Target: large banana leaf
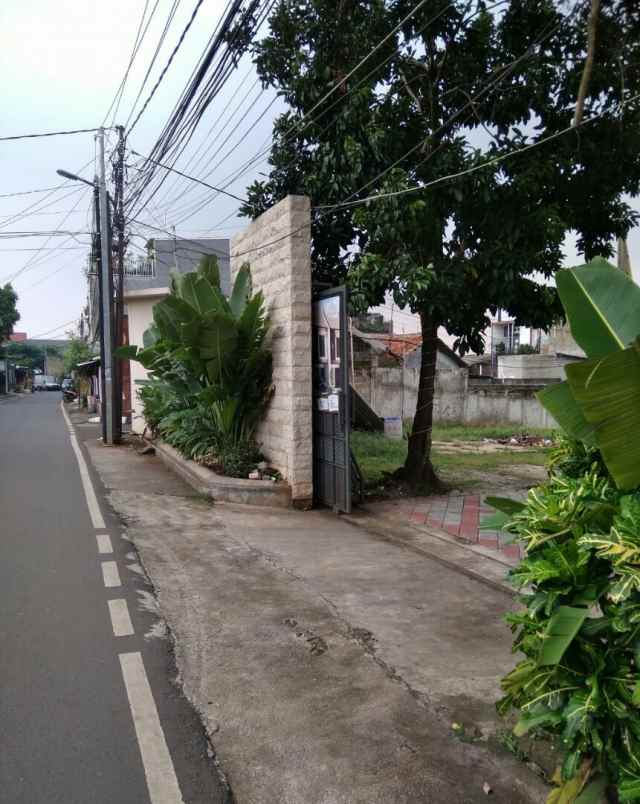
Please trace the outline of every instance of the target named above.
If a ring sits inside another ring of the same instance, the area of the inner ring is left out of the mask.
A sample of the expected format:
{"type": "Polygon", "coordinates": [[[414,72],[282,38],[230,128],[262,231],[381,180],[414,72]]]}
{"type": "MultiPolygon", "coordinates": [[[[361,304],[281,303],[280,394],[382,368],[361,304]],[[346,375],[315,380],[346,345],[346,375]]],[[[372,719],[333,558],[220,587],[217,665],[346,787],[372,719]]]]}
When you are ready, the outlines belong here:
{"type": "Polygon", "coordinates": [[[217,256],[213,255],[202,256],[197,270],[198,274],[205,278],[213,287],[220,287],[220,276],[217,256]]]}
{"type": "Polygon", "coordinates": [[[206,364],[208,377],[211,382],[220,382],[225,367],[233,357],[238,338],[238,333],[236,323],[230,315],[213,311],[203,317],[197,345],[200,357],[206,364]]]}
{"type": "Polygon", "coordinates": [[[586,419],[595,431],[597,442],[607,466],[620,489],[632,489],[640,484],[640,338],[630,348],[614,352],[602,358],[575,363],[566,367],[567,378],[572,392],[586,419]]]}
{"type": "Polygon", "coordinates": [[[588,444],[595,444],[595,433],[594,428],[587,420],[567,381],[558,383],[551,384],[536,394],[538,399],[564,431],[572,438],[583,441],[588,444]]]}
{"type": "Polygon", "coordinates": [[[185,323],[193,321],[196,317],[196,311],[181,299],[173,295],[169,295],[153,307],[153,316],[155,325],[161,338],[173,342],[179,342],[181,339],[181,326],[185,323]]]}
{"type": "Polygon", "coordinates": [[[244,263],[239,270],[236,276],[229,302],[230,309],[235,318],[239,318],[242,314],[251,292],[251,277],[249,263],[244,263]]]}
{"type": "Polygon", "coordinates": [[[559,271],[556,275],[557,288],[568,319],[573,337],[590,358],[602,357],[612,351],[624,349],[640,334],[640,289],[630,277],[601,258],[596,258],[586,265],[559,271]]]}

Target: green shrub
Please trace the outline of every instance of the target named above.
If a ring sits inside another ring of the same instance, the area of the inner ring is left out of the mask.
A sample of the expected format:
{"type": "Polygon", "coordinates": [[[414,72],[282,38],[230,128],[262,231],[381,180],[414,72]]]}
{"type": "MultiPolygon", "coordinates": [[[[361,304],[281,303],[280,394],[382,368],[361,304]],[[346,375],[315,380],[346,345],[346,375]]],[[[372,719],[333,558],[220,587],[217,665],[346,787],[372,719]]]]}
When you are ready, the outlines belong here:
{"type": "Polygon", "coordinates": [[[548,804],[598,804],[610,792],[613,801],[640,802],[640,288],[627,276],[599,258],[584,266],[558,272],[555,280],[574,337],[589,358],[566,366],[567,381],[548,386],[537,396],[569,437],[562,439],[553,452],[548,482],[530,491],[525,504],[497,498],[487,500],[499,511],[486,525],[509,531],[526,546],[526,556],[510,574],[519,591],[523,609],[507,615],[515,636],[513,650],[526,656],[502,682],[505,695],[498,707],[502,713],[516,707],[520,712],[516,735],[538,728],[559,737],[565,754],[556,780],[559,786],[549,795],[548,804]]]}
{"type": "Polygon", "coordinates": [[[226,476],[242,478],[246,478],[250,472],[254,470],[263,457],[257,445],[251,441],[229,441],[218,447],[214,461],[214,468],[226,476]]]}
{"type": "Polygon", "coordinates": [[[170,413],[180,409],[181,404],[175,396],[163,383],[157,382],[148,382],[140,385],[137,393],[142,403],[144,418],[148,427],[154,435],[158,432],[160,421],[170,413]]]}
{"type": "Polygon", "coordinates": [[[502,714],[515,707],[521,714],[515,731],[519,736],[534,728],[559,736],[564,752],[561,779],[582,788],[590,777],[617,784],[621,801],[640,801],[640,664],[640,493],[621,493],[596,461],[583,475],[574,477],[555,470],[545,484],[530,491],[526,504],[515,512],[504,527],[526,546],[526,556],[510,574],[512,582],[522,591],[519,600],[524,608],[506,616],[515,635],[513,650],[526,656],[502,682],[505,695],[497,707],[502,714]]]}
{"type": "Polygon", "coordinates": [[[272,357],[266,343],[269,325],[262,293],[252,294],[249,265],[243,265],[238,273],[229,300],[222,295],[216,257],[204,257],[196,272],[172,275],[170,295],[153,307],[154,324],[144,333],[142,350],[136,346],[120,347],[117,355],[138,361],[148,370],[150,379],[140,391],[146,421],[152,430],[187,457],[217,467],[223,472],[242,477],[254,468],[259,451],[254,442],[254,434],[272,394],[272,357]]]}

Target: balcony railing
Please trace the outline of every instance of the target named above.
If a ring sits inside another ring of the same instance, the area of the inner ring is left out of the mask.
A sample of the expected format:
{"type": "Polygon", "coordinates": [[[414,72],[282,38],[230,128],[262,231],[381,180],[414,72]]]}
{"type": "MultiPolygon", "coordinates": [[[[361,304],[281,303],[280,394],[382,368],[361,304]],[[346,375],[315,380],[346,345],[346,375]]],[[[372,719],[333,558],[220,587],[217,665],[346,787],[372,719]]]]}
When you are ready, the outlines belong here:
{"type": "Polygon", "coordinates": [[[155,277],[155,264],[153,260],[147,259],[141,257],[136,259],[125,259],[124,270],[125,277],[130,278],[151,278],[155,277]]]}

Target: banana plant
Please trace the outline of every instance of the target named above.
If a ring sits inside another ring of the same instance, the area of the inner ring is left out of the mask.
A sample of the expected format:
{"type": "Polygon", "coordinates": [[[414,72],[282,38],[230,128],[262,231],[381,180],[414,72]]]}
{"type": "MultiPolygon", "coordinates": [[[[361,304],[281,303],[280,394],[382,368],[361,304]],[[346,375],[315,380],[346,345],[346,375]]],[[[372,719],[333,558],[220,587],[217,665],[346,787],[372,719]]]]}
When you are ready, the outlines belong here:
{"type": "Polygon", "coordinates": [[[539,393],[538,398],[569,436],[599,448],[609,471],[620,489],[633,489],[640,484],[640,288],[625,274],[600,257],[583,266],[560,271],[556,274],[558,291],[574,338],[586,353],[588,360],[566,366],[567,381],[550,386],[539,393]]]}

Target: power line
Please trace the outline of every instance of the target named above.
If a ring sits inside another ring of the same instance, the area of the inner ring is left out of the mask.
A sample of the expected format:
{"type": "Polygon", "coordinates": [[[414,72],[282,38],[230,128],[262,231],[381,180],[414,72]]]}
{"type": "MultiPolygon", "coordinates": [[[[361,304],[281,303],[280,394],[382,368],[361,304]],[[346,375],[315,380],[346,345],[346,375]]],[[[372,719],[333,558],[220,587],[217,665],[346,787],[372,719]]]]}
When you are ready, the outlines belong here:
{"type": "MultiPolygon", "coordinates": [[[[278,99],[277,94],[271,100],[266,107],[239,139],[220,159],[206,175],[208,176],[214,173],[215,171],[240,145],[271,108],[278,99]]],[[[215,195],[214,198],[205,200],[202,204],[198,200],[196,209],[188,214],[185,218],[181,218],[176,222],[179,223],[191,216],[215,199],[215,195]]],[[[218,192],[237,198],[231,194],[224,188],[220,188],[218,192]]],[[[225,144],[233,133],[232,131],[222,144],[225,144]]],[[[217,155],[223,146],[221,146],[216,153],[217,155]]]]}
{"type": "Polygon", "coordinates": [[[173,5],[170,11],[166,22],[153,56],[146,72],[141,86],[135,99],[125,123],[125,128],[127,128],[140,98],[149,78],[151,72],[165,40],[167,34],[181,1],[182,0],[174,0],[173,5]]]}
{"type": "Polygon", "coordinates": [[[70,130],[65,130],[42,133],[36,133],[8,136],[0,137],[0,141],[10,141],[37,138],[41,138],[75,134],[84,133],[90,133],[98,131],[100,129],[96,127],[94,128],[90,128],[70,130]]]}
{"type": "Polygon", "coordinates": [[[213,186],[197,178],[188,175],[174,168],[168,166],[132,150],[133,154],[162,168],[178,175],[193,182],[204,186],[208,188],[224,194],[242,203],[248,203],[247,200],[219,188],[213,186]]]}
{"type": "MultiPolygon", "coordinates": [[[[210,139],[214,131],[223,119],[239,90],[244,84],[249,76],[253,73],[253,63],[249,70],[242,79],[227,103],[218,116],[211,127],[204,136],[201,143],[187,161],[184,167],[185,170],[189,169],[201,150],[205,147],[205,150],[195,163],[194,167],[197,167],[202,161],[234,118],[237,112],[249,96],[261,79],[257,78],[244,96],[243,96],[227,119],[224,125],[212,140],[210,139]]],[[[179,184],[179,180],[175,180],[165,191],[164,195],[160,199],[161,206],[169,196],[173,189],[179,184]]],[[[188,187],[183,194],[177,196],[179,200],[188,191],[188,187]]],[[[254,103],[252,103],[247,112],[253,107],[254,103]]],[[[171,204],[177,199],[172,199],[171,204]]]]}
{"type": "Polygon", "coordinates": [[[54,333],[63,328],[70,325],[75,323],[79,319],[75,318],[74,319],[54,327],[47,331],[38,334],[38,335],[33,336],[28,340],[34,340],[42,337],[49,334],[54,333]]]}
{"type": "MultiPolygon", "coordinates": [[[[318,106],[317,104],[290,127],[283,135],[283,143],[288,141],[294,134],[300,133],[317,121],[338,104],[342,102],[355,91],[372,75],[390,61],[403,45],[398,45],[391,54],[373,68],[343,95],[334,100],[327,108],[323,110],[313,119],[309,120],[300,128],[301,125],[318,106]]],[[[265,149],[263,143],[257,154],[223,179],[223,188],[227,188],[257,163],[264,161],[272,146],[265,149]]],[[[215,200],[215,196],[208,201],[203,195],[194,208],[176,222],[183,222],[201,210],[211,201],[215,200]]],[[[419,33],[423,32],[456,3],[450,3],[433,16],[420,28],[419,33]]],[[[387,39],[389,34],[385,39],[378,43],[352,71],[344,80],[354,73],[387,39]]],[[[508,0],[499,0],[487,8],[490,10],[504,4],[508,0]]],[[[334,119],[322,130],[321,135],[334,124],[334,119]]],[[[467,17],[464,22],[468,21],[481,12],[477,11],[467,17]]],[[[249,129],[232,150],[239,145],[252,129],[249,129]]],[[[211,175],[220,164],[220,162],[207,174],[211,175]]],[[[413,15],[418,8],[417,5],[409,15],[413,15]]],[[[187,188],[178,198],[182,197],[188,192],[187,188]]],[[[180,215],[190,208],[186,207],[180,215]]],[[[271,135],[265,142],[271,140],[271,135]]]]}
{"type": "MultiPolygon", "coordinates": [[[[561,19],[546,32],[544,32],[529,45],[523,54],[506,66],[502,73],[479,90],[474,97],[469,97],[466,103],[433,132],[410,148],[407,152],[373,178],[349,195],[344,204],[380,179],[416,151],[421,148],[428,139],[446,130],[467,108],[471,107],[472,112],[467,115],[466,120],[472,115],[475,103],[484,95],[497,87],[516,69],[517,65],[531,54],[533,48],[551,36],[577,12],[577,6],[571,13],[561,19]]],[[[414,169],[420,166],[430,159],[445,145],[442,141],[438,146],[416,165],[414,169]]],[[[342,207],[334,205],[335,210],[342,207]]]]}
{"type": "MultiPolygon", "coordinates": [[[[28,259],[25,263],[8,281],[12,282],[13,281],[29,269],[35,267],[37,254],[33,258],[28,259]]],[[[67,219],[77,207],[82,199],[86,197],[86,193],[90,191],[89,187],[85,192],[79,196],[71,211],[66,214],[60,222],[59,226],[61,227],[65,223],[67,219]]],[[[41,252],[51,240],[51,235],[43,244],[40,249],[41,252]]],[[[61,248],[61,245],[56,248],[61,248]]]]}
{"type": "MultiPolygon", "coordinates": [[[[358,70],[384,43],[398,29],[396,28],[372,49],[347,76],[328,93],[286,131],[284,132],[282,142],[285,143],[295,134],[301,133],[310,125],[316,122],[325,114],[348,97],[353,92],[365,81],[387,63],[399,50],[402,45],[398,45],[390,55],[377,65],[344,94],[338,98],[318,115],[315,119],[310,120],[298,131],[300,126],[335,90],[358,70]]],[[[272,137],[268,137],[254,156],[240,168],[240,172],[236,172],[229,183],[234,181],[249,170],[254,164],[263,161],[271,149],[271,145],[265,148],[266,143],[270,141],[272,137]]],[[[452,2],[442,9],[420,29],[421,33],[456,3],[452,2]]],[[[418,9],[423,3],[419,3],[402,22],[401,27],[418,9]]],[[[487,8],[487,10],[503,5],[506,0],[500,0],[487,8]]],[[[326,131],[336,121],[332,121],[322,132],[326,131]]],[[[478,12],[466,19],[472,19],[478,12]]]]}
{"type": "MultiPolygon", "coordinates": [[[[82,190],[82,185],[75,185],[70,192],[56,198],[48,203],[44,203],[48,199],[55,194],[58,190],[54,190],[49,193],[43,198],[27,206],[23,210],[8,217],[2,220],[0,224],[0,229],[4,228],[5,226],[18,220],[29,216],[37,212],[38,213],[59,202],[71,196],[76,194],[82,190]]],[[[62,185],[62,187],[68,188],[69,184],[62,185]]]]}
{"type": "Polygon", "coordinates": [[[151,11],[144,30],[140,33],[141,28],[145,18],[149,0],[145,0],[145,5],[139,28],[137,33],[131,58],[120,86],[118,99],[113,113],[112,122],[113,126],[123,97],[126,84],[131,68],[148,30],[150,24],[154,16],[160,0],[156,1],[151,11]]]}
{"type": "MultiPolygon", "coordinates": [[[[364,198],[332,205],[324,205],[313,207],[317,210],[330,210],[355,206],[375,200],[403,195],[427,189],[443,182],[461,177],[498,163],[549,142],[567,133],[590,123],[607,115],[608,111],[604,110],[582,121],[577,125],[572,125],[541,139],[522,147],[498,156],[464,170],[443,176],[421,185],[400,190],[383,193],[378,193],[364,198]]],[[[625,101],[625,105],[640,98],[640,93],[625,101]]]]}
{"type": "Polygon", "coordinates": [[[48,280],[52,278],[63,270],[72,266],[77,266],[77,260],[75,259],[71,261],[64,264],[54,271],[45,275],[45,276],[23,289],[20,293],[22,294],[38,286],[48,280]]]}
{"type": "MultiPolygon", "coordinates": [[[[64,214],[65,212],[69,212],[71,210],[55,210],[48,212],[40,212],[38,211],[25,214],[24,217],[41,216],[48,216],[64,214]]],[[[18,213],[12,212],[5,218],[0,221],[0,225],[8,221],[10,217],[16,216],[20,217],[23,213],[18,213]]]]}
{"type": "MultiPolygon", "coordinates": [[[[86,246],[64,247],[61,246],[32,248],[1,248],[0,251],[5,252],[31,252],[54,251],[82,250],[86,250],[89,244],[86,246]]],[[[0,280],[3,283],[12,282],[23,272],[21,271],[13,277],[0,280]]]]}
{"type": "Polygon", "coordinates": [[[172,62],[180,48],[204,0],[198,0],[196,5],[187,24],[183,30],[178,41],[171,54],[167,62],[140,111],[129,128],[128,133],[130,134],[137,124],[140,118],[148,106],[165,76],[172,62]]]}
{"type": "MultiPolygon", "coordinates": [[[[232,48],[234,42],[240,35],[251,36],[276,0],[251,0],[243,11],[241,0],[230,0],[227,13],[221,21],[188,85],[183,91],[177,104],[151,152],[151,157],[166,163],[168,156],[174,165],[187,146],[199,122],[237,64],[238,59],[232,48]],[[232,24],[238,14],[241,18],[236,22],[233,37],[230,33],[232,24]]],[[[139,205],[140,198],[155,177],[155,169],[149,168],[140,178],[125,203],[132,213],[138,203],[141,212],[149,201],[139,205]]],[[[166,173],[160,179],[150,194],[150,199],[157,193],[166,178],[166,173]]]]}
{"type": "MultiPolygon", "coordinates": [[[[551,35],[568,19],[570,18],[575,11],[573,12],[561,20],[546,33],[542,37],[535,40],[527,49],[523,55],[510,64],[506,66],[501,75],[500,74],[497,78],[490,82],[484,87],[476,94],[475,98],[470,98],[464,106],[455,113],[441,126],[439,128],[435,133],[443,130],[450,125],[450,123],[458,117],[467,108],[475,103],[480,97],[491,89],[498,85],[514,70],[518,63],[528,56],[535,45],[539,44],[551,35]]],[[[414,151],[418,148],[422,146],[422,141],[413,147],[405,154],[393,164],[385,169],[384,171],[372,180],[368,182],[362,187],[350,195],[347,201],[351,198],[356,195],[368,186],[372,184],[388,172],[396,165],[402,161],[414,151]]],[[[190,210],[189,214],[179,219],[178,223],[183,222],[204,207],[208,201],[206,200],[195,208],[190,210]]],[[[228,183],[224,185],[225,189],[243,173],[247,171],[242,169],[240,173],[236,172],[235,176],[232,177],[228,183]]],[[[433,19],[429,21],[425,27],[424,25],[422,31],[435,20],[439,15],[436,15],[433,19]]],[[[434,150],[426,159],[422,160],[419,164],[421,164],[429,158],[434,155],[437,150],[437,148],[435,152],[434,150]]],[[[333,208],[340,208],[336,205],[331,206],[326,205],[326,209],[333,208]]],[[[289,129],[291,132],[295,126],[295,125],[299,125],[300,121],[289,129]]],[[[349,91],[353,91],[360,84],[358,84],[349,91]]],[[[374,52],[380,45],[379,45],[370,52],[374,52]]],[[[359,63],[361,64],[369,57],[365,57],[366,58],[359,63]]],[[[501,5],[501,0],[500,1],[494,5],[501,5]]],[[[286,136],[290,133],[288,132],[284,135],[286,136]]],[[[415,7],[412,13],[415,13],[415,7]]],[[[249,166],[250,166],[251,162],[248,162],[249,166]]],[[[374,69],[380,69],[378,67],[374,69]]],[[[367,75],[371,75],[371,71],[370,73],[367,75]]],[[[470,16],[467,20],[471,18],[470,16]]],[[[396,52],[398,49],[396,47],[396,52]]]]}
{"type": "Polygon", "coordinates": [[[0,198],[5,198],[12,197],[21,196],[38,193],[47,192],[60,189],[68,185],[65,183],[52,187],[42,188],[30,190],[11,193],[4,194],[0,194],[0,198]]]}

